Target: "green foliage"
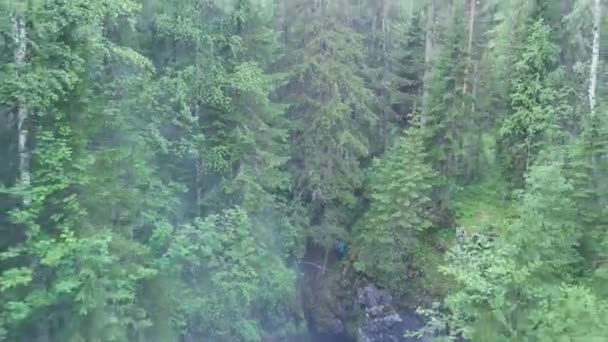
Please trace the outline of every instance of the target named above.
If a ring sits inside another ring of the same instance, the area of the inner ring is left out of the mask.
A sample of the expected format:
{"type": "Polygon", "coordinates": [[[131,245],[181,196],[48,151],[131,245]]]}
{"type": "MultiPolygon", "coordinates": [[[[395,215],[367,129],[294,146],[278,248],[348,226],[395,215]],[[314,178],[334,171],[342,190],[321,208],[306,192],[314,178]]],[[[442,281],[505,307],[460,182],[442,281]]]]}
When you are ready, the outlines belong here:
{"type": "Polygon", "coordinates": [[[271,254],[264,241],[255,237],[255,231],[248,221],[246,214],[240,208],[226,211],[218,215],[212,215],[203,220],[196,220],[193,224],[182,227],[173,237],[163,262],[169,267],[165,271],[182,278],[182,283],[171,294],[177,308],[178,324],[186,323],[182,328],[188,336],[199,336],[218,341],[260,341],[263,317],[267,315],[276,321],[264,323],[274,324],[288,324],[284,317],[272,317],[271,313],[280,303],[293,297],[294,274],[271,254]],[[182,300],[189,297],[189,301],[182,300]]]}
{"type": "Polygon", "coordinates": [[[391,84],[395,84],[395,88],[390,105],[400,116],[397,121],[401,123],[409,119],[405,116],[416,112],[416,109],[420,107],[420,97],[422,93],[423,84],[422,80],[425,68],[423,54],[424,38],[423,24],[421,16],[418,12],[406,23],[395,21],[393,30],[395,37],[399,45],[391,51],[392,66],[395,70],[395,79],[391,79],[391,84]]]}
{"type": "Polygon", "coordinates": [[[451,181],[464,174],[464,168],[463,151],[460,147],[463,143],[464,136],[469,130],[470,121],[465,119],[466,101],[462,89],[464,82],[465,59],[466,53],[463,43],[465,39],[464,23],[461,15],[457,15],[453,19],[450,31],[445,34],[445,41],[439,53],[433,70],[431,87],[429,93],[429,109],[424,120],[427,127],[426,145],[429,149],[429,157],[435,170],[451,181]]]}
{"type": "MultiPolygon", "coordinates": [[[[230,176],[215,184],[225,194],[220,207],[241,202],[260,224],[254,231],[257,239],[270,238],[263,261],[274,268],[259,276],[255,286],[276,289],[271,295],[260,290],[246,299],[261,312],[231,331],[245,340],[259,340],[261,321],[278,328],[285,326],[285,311],[292,310],[290,292],[295,288],[292,271],[278,267],[295,247],[289,219],[270,224],[266,218],[278,217],[288,209],[274,194],[287,187],[287,177],[279,170],[286,161],[283,144],[286,138],[281,108],[268,101],[278,77],[266,75],[262,69],[272,54],[274,37],[268,29],[270,17],[250,3],[243,0],[211,22],[195,26],[196,20],[184,20],[181,27],[174,25],[171,10],[155,19],[159,44],[178,38],[184,49],[194,45],[194,54],[175,53],[174,63],[157,77],[148,72],[154,67],[145,57],[115,42],[133,44],[134,26],[128,25],[138,5],[108,1],[85,6],[78,2],[45,4],[28,10],[25,17],[34,24],[28,34],[31,49],[24,72],[15,79],[11,63],[3,70],[2,105],[12,106],[22,93],[31,115],[29,122],[33,151],[31,187],[8,189],[8,195],[28,198],[27,206],[11,210],[12,230],[26,229],[2,250],[2,324],[6,338],[123,341],[153,336],[152,330],[173,338],[183,325],[193,324],[189,317],[166,324],[160,321],[179,314],[181,305],[161,301],[157,293],[147,292],[152,288],[164,293],[174,286],[187,286],[179,278],[163,283],[164,255],[171,244],[174,222],[189,221],[191,199],[182,195],[196,177],[194,167],[184,174],[176,171],[194,158],[203,161],[205,177],[215,174],[230,176]],[[200,120],[192,120],[193,110],[200,120]]],[[[210,2],[205,9],[212,18],[219,8],[210,2]]],[[[234,238],[225,233],[213,239],[234,238]]],[[[218,304],[234,310],[228,302],[218,304]]],[[[193,6],[186,13],[196,16],[193,6]]],[[[155,5],[146,1],[146,10],[155,5]]]]}
{"type": "Polygon", "coordinates": [[[592,341],[605,339],[607,303],[608,131],[606,121],[605,55],[600,55],[596,110],[587,114],[592,6],[589,1],[419,1],[97,0],[0,1],[0,313],[0,341],[269,341],[297,339],[307,323],[328,331],[340,326],[356,333],[352,296],[363,279],[391,289],[401,307],[445,299],[445,305],[433,314],[430,327],[451,328],[451,338],[461,333],[475,341],[592,341]],[[346,259],[331,253],[339,240],[350,246],[346,259]],[[439,268],[445,250],[451,248],[445,268],[439,268]],[[524,192],[510,196],[506,183],[524,192]]]}
{"type": "Polygon", "coordinates": [[[602,324],[585,321],[593,327],[576,324],[571,321],[580,317],[577,312],[584,309],[589,300],[594,302],[593,309],[604,316],[605,306],[587,287],[571,285],[576,275],[580,257],[577,251],[581,231],[577,229],[576,216],[573,205],[573,186],[564,178],[561,165],[554,162],[535,165],[528,176],[526,190],[521,196],[517,217],[500,236],[490,241],[483,235],[474,239],[466,239],[452,250],[445,272],[455,278],[460,286],[459,290],[447,297],[445,304],[451,313],[443,322],[449,322],[455,328],[452,332],[476,340],[493,340],[497,341],[538,339],[551,340],[558,336],[558,332],[570,338],[598,338],[606,327],[602,324]],[[581,298],[580,302],[569,296],[581,298]],[[554,320],[560,316],[563,320],[554,320]]]}
{"type": "Polygon", "coordinates": [[[345,225],[349,223],[345,209],[353,208],[357,202],[354,192],[362,187],[363,176],[359,163],[369,152],[369,142],[370,126],[375,124],[376,117],[370,108],[371,95],[358,71],[363,62],[362,37],[344,23],[340,16],[330,8],[323,8],[319,14],[298,13],[294,29],[296,36],[285,59],[280,63],[288,73],[288,79],[280,92],[290,104],[289,114],[292,119],[291,171],[294,177],[294,190],[302,201],[307,204],[311,225],[316,228],[311,236],[316,243],[328,248],[335,242],[337,236],[343,235],[345,225]]]}
{"type": "Polygon", "coordinates": [[[512,216],[511,204],[504,196],[506,190],[501,182],[496,181],[477,184],[457,194],[454,200],[454,206],[456,213],[456,222],[470,232],[482,232],[487,230],[502,229],[501,225],[512,216]]]}
{"type": "Polygon", "coordinates": [[[405,285],[411,275],[404,271],[409,268],[414,269],[416,262],[413,258],[415,252],[423,242],[421,238],[425,236],[434,224],[429,216],[433,186],[437,178],[436,174],[426,162],[420,130],[412,127],[405,137],[401,138],[395,147],[391,149],[383,159],[374,166],[370,180],[371,196],[370,207],[355,233],[355,245],[357,258],[355,266],[358,270],[377,280],[382,285],[397,289],[405,285]]]}
{"type": "Polygon", "coordinates": [[[32,184],[28,187],[16,187],[8,191],[24,200],[24,205],[11,210],[12,228],[24,231],[2,255],[3,265],[1,298],[3,303],[1,321],[7,328],[7,338],[34,339],[48,335],[48,326],[62,325],[56,337],[60,339],[89,339],[94,336],[103,340],[130,340],[130,334],[150,324],[135,301],[138,281],[155,274],[144,261],[148,256],[146,250],[136,242],[124,240],[124,232],[115,230],[91,217],[94,212],[85,198],[103,179],[95,179],[96,156],[85,152],[86,145],[100,129],[104,114],[91,121],[96,104],[104,100],[104,94],[86,89],[90,82],[102,80],[97,72],[106,69],[103,58],[116,59],[132,65],[141,65],[137,54],[125,48],[117,48],[101,32],[100,23],[108,19],[108,25],[119,17],[130,15],[138,6],[128,1],[122,5],[109,1],[86,7],[77,2],[45,4],[29,9],[24,14],[33,24],[27,34],[32,48],[24,69],[16,78],[10,78],[3,90],[2,101],[23,97],[30,113],[29,127],[33,143],[32,184]]]}
{"type": "Polygon", "coordinates": [[[591,280],[594,289],[605,297],[606,293],[600,285],[606,277],[606,266],[604,261],[606,253],[606,238],[605,234],[608,223],[606,219],[608,192],[606,185],[608,177],[606,165],[608,161],[605,157],[608,139],[605,133],[608,133],[605,116],[589,116],[586,121],[582,139],[568,149],[568,155],[566,172],[572,181],[576,190],[575,195],[576,200],[575,204],[578,224],[581,228],[582,234],[581,245],[579,249],[581,254],[585,259],[584,272],[591,274],[591,280]]]}
{"type": "Polygon", "coordinates": [[[372,137],[377,146],[373,146],[373,151],[378,150],[383,152],[394,143],[399,136],[401,131],[408,125],[412,115],[419,109],[422,95],[424,70],[424,35],[422,18],[420,13],[416,13],[412,18],[407,18],[402,15],[390,16],[379,20],[384,20],[384,32],[379,32],[368,38],[372,47],[368,53],[369,62],[365,71],[366,81],[373,86],[374,96],[373,107],[379,118],[378,133],[372,137]]]}
{"type": "Polygon", "coordinates": [[[498,153],[502,163],[504,172],[515,185],[520,185],[524,174],[532,165],[541,149],[551,143],[557,141],[558,125],[558,118],[560,114],[560,97],[556,82],[551,82],[551,75],[557,55],[557,48],[552,42],[550,29],[542,18],[529,26],[528,33],[515,61],[511,78],[509,95],[510,99],[510,112],[500,127],[499,149],[498,153]]]}

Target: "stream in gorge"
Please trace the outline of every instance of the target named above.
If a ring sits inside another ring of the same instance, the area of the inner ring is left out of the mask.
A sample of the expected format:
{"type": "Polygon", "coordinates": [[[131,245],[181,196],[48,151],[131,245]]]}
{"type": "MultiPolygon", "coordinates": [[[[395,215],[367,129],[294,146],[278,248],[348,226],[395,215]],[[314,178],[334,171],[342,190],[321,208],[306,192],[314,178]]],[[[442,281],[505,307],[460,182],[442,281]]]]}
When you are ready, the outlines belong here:
{"type": "Polygon", "coordinates": [[[303,336],[299,336],[291,341],[299,342],[429,342],[430,338],[417,338],[405,337],[406,332],[420,330],[424,325],[424,320],[414,310],[401,308],[397,301],[390,292],[367,280],[359,279],[352,272],[348,272],[335,253],[326,254],[324,250],[309,246],[308,251],[300,268],[301,296],[309,331],[303,336]]]}

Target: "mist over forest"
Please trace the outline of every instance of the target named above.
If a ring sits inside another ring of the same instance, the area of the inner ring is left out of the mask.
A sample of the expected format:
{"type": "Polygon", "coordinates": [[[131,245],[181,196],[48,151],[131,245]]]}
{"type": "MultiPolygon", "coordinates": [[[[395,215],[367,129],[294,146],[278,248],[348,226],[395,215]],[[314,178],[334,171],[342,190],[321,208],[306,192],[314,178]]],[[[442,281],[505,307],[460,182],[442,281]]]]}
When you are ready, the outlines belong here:
{"type": "Polygon", "coordinates": [[[0,342],[384,342],[443,341],[501,342],[608,341],[608,1],[597,0],[0,0],[0,342]]]}

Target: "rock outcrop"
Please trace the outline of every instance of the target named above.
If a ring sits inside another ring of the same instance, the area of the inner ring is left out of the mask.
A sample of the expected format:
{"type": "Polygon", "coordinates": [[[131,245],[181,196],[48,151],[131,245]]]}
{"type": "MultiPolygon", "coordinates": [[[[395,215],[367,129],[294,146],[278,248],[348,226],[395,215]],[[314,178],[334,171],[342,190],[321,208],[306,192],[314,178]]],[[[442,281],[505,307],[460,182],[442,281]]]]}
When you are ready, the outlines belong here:
{"type": "Polygon", "coordinates": [[[427,338],[421,338],[421,339],[405,337],[406,331],[414,331],[419,329],[423,326],[424,322],[415,312],[400,312],[395,308],[391,294],[387,291],[379,288],[372,283],[358,289],[357,292],[356,304],[364,311],[364,318],[360,323],[357,333],[357,342],[408,342],[413,341],[422,342],[431,341],[427,338]]]}

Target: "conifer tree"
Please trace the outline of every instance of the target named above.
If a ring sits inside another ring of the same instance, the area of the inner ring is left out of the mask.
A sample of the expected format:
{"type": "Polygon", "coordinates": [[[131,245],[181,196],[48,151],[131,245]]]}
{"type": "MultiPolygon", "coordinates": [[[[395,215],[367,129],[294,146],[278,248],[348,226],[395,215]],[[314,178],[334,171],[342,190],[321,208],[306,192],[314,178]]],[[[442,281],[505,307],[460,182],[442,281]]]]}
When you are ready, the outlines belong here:
{"type": "Polygon", "coordinates": [[[147,323],[135,299],[136,283],[150,275],[154,272],[140,261],[147,253],[135,243],[128,243],[123,239],[128,232],[112,228],[88,216],[93,212],[87,194],[104,180],[95,178],[95,168],[103,157],[87,150],[111,110],[96,112],[94,104],[105,102],[104,93],[96,92],[93,83],[100,80],[98,72],[109,71],[105,58],[142,68],[140,55],[114,44],[100,31],[101,21],[106,20],[108,26],[132,15],[135,4],[106,1],[89,6],[76,3],[33,3],[24,5],[20,10],[28,28],[24,37],[28,42],[27,63],[20,66],[21,72],[15,77],[7,78],[8,84],[2,90],[2,101],[18,99],[17,109],[27,107],[29,113],[22,124],[28,127],[26,149],[32,148],[31,178],[6,192],[28,200],[10,211],[12,229],[22,231],[0,255],[4,266],[0,277],[2,306],[1,320],[8,338],[44,341],[98,337],[108,340],[127,340],[137,335],[147,323]],[[127,279],[119,278],[128,271],[132,276],[127,279]],[[118,263],[119,259],[132,262],[118,263]]]}
{"type": "MultiPolygon", "coordinates": [[[[17,0],[0,2],[0,341],[285,341],[313,338],[318,334],[364,335],[384,326],[376,317],[418,304],[444,302],[430,313],[429,329],[440,328],[442,340],[501,341],[601,341],[608,335],[608,271],[608,139],[605,34],[608,28],[602,0],[464,0],[452,1],[430,0],[228,0],[17,0]],[[368,310],[369,317],[352,304],[358,288],[372,282],[390,292],[395,310],[368,310]]],[[[379,336],[357,336],[363,340],[385,339],[386,333],[374,331],[379,336]]]]}
{"type": "Polygon", "coordinates": [[[549,75],[553,68],[556,57],[556,46],[552,43],[550,29],[541,18],[529,26],[529,33],[518,54],[517,60],[514,65],[510,83],[510,111],[500,128],[499,149],[499,156],[503,163],[504,171],[516,185],[521,183],[524,173],[529,170],[540,150],[549,143],[556,132],[557,118],[558,113],[554,102],[557,97],[557,90],[551,87],[549,75]]]}
{"type": "Polygon", "coordinates": [[[587,309],[602,317],[606,314],[606,302],[599,300],[591,290],[584,286],[571,286],[578,274],[577,269],[582,257],[578,252],[578,246],[582,232],[577,225],[573,202],[574,187],[564,176],[561,165],[556,162],[545,162],[532,168],[528,177],[525,191],[520,199],[518,217],[506,227],[506,231],[494,240],[482,237],[466,240],[450,253],[450,263],[444,270],[462,286],[456,293],[449,295],[445,302],[451,313],[440,322],[449,323],[452,333],[476,340],[491,340],[500,341],[533,339],[550,340],[559,334],[576,340],[599,338],[607,327],[598,320],[585,320],[585,326],[574,322],[590,303],[594,303],[587,309]],[[557,322],[555,317],[563,317],[557,322]],[[581,301],[571,299],[579,297],[581,301]]]}
{"type": "Polygon", "coordinates": [[[291,169],[294,176],[294,191],[298,199],[304,202],[308,209],[310,222],[314,232],[311,236],[316,243],[327,249],[333,245],[337,237],[344,234],[344,227],[349,220],[345,215],[349,207],[353,208],[357,201],[353,193],[362,186],[362,173],[359,166],[360,160],[368,155],[370,129],[376,122],[376,117],[370,108],[371,94],[358,71],[363,64],[362,37],[350,27],[344,13],[346,4],[341,2],[309,4],[300,1],[293,4],[297,11],[294,15],[293,36],[290,40],[289,51],[280,65],[289,73],[287,82],[280,92],[290,104],[289,116],[293,121],[291,139],[291,169]]]}
{"type": "MultiPolygon", "coordinates": [[[[447,181],[456,179],[464,174],[463,140],[466,133],[471,130],[466,126],[470,123],[467,108],[463,108],[464,99],[463,94],[464,71],[466,63],[465,38],[465,27],[461,15],[456,15],[445,36],[445,40],[442,45],[434,63],[431,88],[429,89],[428,112],[425,117],[425,125],[427,129],[426,144],[429,150],[429,156],[435,169],[446,179],[443,196],[447,196],[450,186],[447,181]]],[[[458,13],[462,13],[462,8],[457,6],[458,13]]]]}
{"type": "Polygon", "coordinates": [[[184,226],[172,236],[163,261],[168,266],[163,270],[175,277],[184,277],[184,281],[170,292],[171,300],[178,302],[178,310],[175,315],[182,318],[177,324],[184,332],[184,338],[202,338],[217,341],[261,341],[263,317],[267,318],[266,324],[276,324],[285,317],[272,317],[271,313],[266,311],[274,309],[292,296],[293,274],[284,269],[276,269],[281,263],[272,256],[272,251],[250,223],[245,212],[239,208],[231,209],[184,226]],[[183,298],[190,298],[190,301],[183,302],[183,298]]]}
{"type": "MultiPolygon", "coordinates": [[[[382,151],[390,147],[402,130],[408,127],[413,113],[418,113],[421,107],[423,84],[422,80],[425,68],[423,56],[424,46],[424,39],[423,24],[420,12],[414,12],[410,18],[401,13],[390,15],[385,19],[386,32],[381,39],[376,38],[374,48],[370,49],[368,67],[366,74],[366,80],[372,85],[375,96],[375,112],[379,113],[380,118],[378,135],[381,141],[377,142],[377,150],[382,151]]],[[[385,11],[395,11],[391,7],[385,11]]]]}
{"type": "MultiPolygon", "coordinates": [[[[181,200],[187,208],[184,223],[191,227],[188,219],[205,217],[222,211],[227,207],[240,206],[251,223],[250,234],[258,241],[264,241],[265,247],[273,252],[264,257],[274,268],[272,272],[265,269],[256,286],[281,286],[286,292],[263,295],[262,287],[249,298],[240,302],[243,307],[258,308],[256,316],[242,322],[248,332],[246,336],[237,329],[220,326],[225,323],[213,313],[180,301],[178,296],[166,305],[168,313],[182,315],[183,320],[172,324],[171,329],[179,332],[186,324],[189,338],[219,338],[222,333],[227,340],[258,340],[263,333],[259,323],[265,321],[279,331],[272,332],[280,335],[290,326],[282,312],[296,310],[291,305],[295,289],[293,271],[285,267],[286,258],[293,257],[297,238],[287,212],[286,200],[280,195],[289,186],[287,176],[283,169],[286,161],[286,125],[283,108],[269,99],[281,75],[267,75],[264,70],[272,60],[276,45],[275,35],[269,31],[269,17],[264,8],[249,1],[236,1],[230,4],[211,2],[200,4],[179,1],[182,9],[162,15],[157,28],[170,38],[168,44],[178,44],[175,61],[169,61],[167,74],[159,80],[159,87],[153,90],[155,96],[161,96],[158,106],[161,123],[172,129],[172,134],[161,134],[161,143],[168,147],[167,156],[174,164],[166,171],[174,175],[179,173],[175,166],[186,166],[181,177],[173,176],[172,180],[181,183],[188,191],[188,196],[181,200]],[[163,106],[162,101],[173,101],[178,109],[176,114],[163,106]],[[263,312],[269,306],[275,306],[279,312],[274,314],[263,312]],[[184,21],[176,27],[173,23],[175,19],[184,21]],[[207,327],[198,327],[199,322],[206,322],[207,327]]],[[[168,277],[164,276],[157,281],[183,288],[184,296],[192,296],[207,288],[196,286],[196,275],[181,275],[177,272],[168,277]]],[[[171,272],[182,265],[181,260],[172,260],[160,270],[171,272]]],[[[232,240],[232,236],[219,234],[212,238],[232,240]]],[[[256,263],[254,272],[262,272],[263,263],[256,263]]],[[[231,286],[240,286],[241,279],[234,278],[231,286]]],[[[158,253],[166,253],[167,240],[158,253]]],[[[228,303],[215,303],[221,307],[229,306],[228,303]]],[[[237,314],[233,306],[230,315],[237,314]]],[[[218,249],[217,253],[228,252],[218,249]]],[[[187,239],[179,243],[187,244],[187,239]]]]}
{"type": "Polygon", "coordinates": [[[387,154],[383,159],[374,165],[370,181],[371,195],[371,206],[355,231],[355,243],[357,259],[355,265],[358,270],[377,280],[380,284],[403,292],[403,288],[411,276],[406,270],[416,268],[415,251],[434,223],[429,214],[432,199],[433,187],[436,183],[438,177],[427,162],[420,127],[413,126],[387,154]]]}

